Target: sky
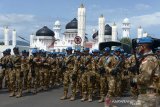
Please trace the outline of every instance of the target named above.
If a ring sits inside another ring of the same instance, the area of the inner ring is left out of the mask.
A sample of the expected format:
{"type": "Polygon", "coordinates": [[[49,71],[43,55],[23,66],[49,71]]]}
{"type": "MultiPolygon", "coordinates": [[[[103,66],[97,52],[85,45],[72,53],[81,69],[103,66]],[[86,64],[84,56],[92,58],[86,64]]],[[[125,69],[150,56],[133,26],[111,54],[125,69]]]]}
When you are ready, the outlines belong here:
{"type": "Polygon", "coordinates": [[[17,35],[21,36],[29,40],[29,35],[33,33],[36,33],[36,31],[46,25],[47,26],[51,29],[52,29],[55,21],[58,20],[61,22],[62,26],[62,34],[65,30],[65,25],[69,22],[74,18],[77,17],[77,11],[79,6],[83,3],[86,9],[86,34],[87,32],[89,38],[91,37],[93,30],[98,28],[98,17],[102,14],[104,15],[106,20],[106,24],[110,24],[111,26],[114,22],[117,24],[118,28],[118,33],[120,37],[122,33],[122,22],[125,17],[129,18],[131,25],[131,38],[133,38],[137,36],[137,28],[141,25],[144,30],[144,31],[149,33],[151,36],[160,38],[160,28],[160,0],[1,0],[0,3],[0,39],[4,38],[3,37],[3,30],[4,26],[8,26],[10,30],[10,36],[11,34],[11,30],[16,29],[17,33],[17,35]]]}

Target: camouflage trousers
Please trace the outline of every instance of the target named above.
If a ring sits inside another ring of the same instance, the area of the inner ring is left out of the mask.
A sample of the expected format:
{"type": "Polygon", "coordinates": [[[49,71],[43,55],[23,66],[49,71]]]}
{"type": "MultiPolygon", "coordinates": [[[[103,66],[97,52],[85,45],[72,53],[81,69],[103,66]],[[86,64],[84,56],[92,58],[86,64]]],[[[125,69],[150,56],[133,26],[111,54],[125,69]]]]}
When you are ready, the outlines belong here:
{"type": "Polygon", "coordinates": [[[23,80],[24,82],[23,81],[24,89],[27,89],[28,78],[29,70],[25,70],[21,71],[23,72],[23,80]]]}
{"type": "Polygon", "coordinates": [[[96,81],[96,77],[99,77],[97,73],[93,72],[92,70],[88,70],[88,71],[83,73],[82,76],[82,96],[86,96],[88,94],[90,96],[92,96],[93,90],[95,87],[95,85],[98,79],[96,81]]]}
{"type": "Polygon", "coordinates": [[[5,87],[7,87],[10,91],[8,84],[9,86],[9,73],[10,69],[11,68],[7,69],[4,71],[5,83],[5,87]]]}
{"type": "Polygon", "coordinates": [[[4,70],[2,69],[0,69],[0,89],[1,89],[3,84],[1,83],[3,83],[4,75],[4,70]]]}
{"type": "Polygon", "coordinates": [[[121,96],[122,92],[122,81],[120,76],[117,76],[116,79],[116,86],[115,95],[117,96],[121,96]]]}
{"type": "Polygon", "coordinates": [[[37,90],[40,86],[40,72],[38,68],[36,68],[35,71],[35,73],[33,77],[33,87],[35,91],[36,94],[37,90]]]}
{"type": "Polygon", "coordinates": [[[108,89],[107,76],[105,75],[101,76],[100,77],[100,97],[105,97],[105,96],[107,93],[108,89]]]}
{"type": "Polygon", "coordinates": [[[55,70],[57,70],[55,82],[59,84],[63,81],[63,73],[61,69],[62,68],[58,68],[55,70]]]}
{"type": "Polygon", "coordinates": [[[49,86],[49,70],[45,68],[44,67],[41,71],[40,69],[40,86],[43,88],[47,89],[49,86]]]}
{"type": "Polygon", "coordinates": [[[55,84],[56,80],[56,76],[57,72],[56,69],[52,69],[54,70],[50,70],[50,85],[53,87],[55,84]]]}
{"type": "Polygon", "coordinates": [[[138,95],[138,98],[136,103],[136,107],[159,107],[160,106],[160,102],[158,101],[160,101],[160,97],[153,93],[154,94],[142,94],[138,95]]]}
{"type": "Polygon", "coordinates": [[[113,76],[109,75],[107,79],[108,86],[108,90],[107,97],[111,97],[115,96],[115,94],[116,88],[115,90],[116,86],[116,78],[113,76]]]}
{"type": "Polygon", "coordinates": [[[71,76],[73,69],[71,68],[67,68],[66,72],[64,72],[64,78],[63,82],[64,88],[64,92],[68,92],[69,85],[71,81],[71,76]]]}
{"type": "Polygon", "coordinates": [[[18,91],[18,94],[21,95],[22,93],[22,83],[23,79],[22,75],[23,71],[22,73],[20,68],[14,68],[13,70],[9,71],[9,85],[11,92],[15,93],[13,92],[18,91]]]}

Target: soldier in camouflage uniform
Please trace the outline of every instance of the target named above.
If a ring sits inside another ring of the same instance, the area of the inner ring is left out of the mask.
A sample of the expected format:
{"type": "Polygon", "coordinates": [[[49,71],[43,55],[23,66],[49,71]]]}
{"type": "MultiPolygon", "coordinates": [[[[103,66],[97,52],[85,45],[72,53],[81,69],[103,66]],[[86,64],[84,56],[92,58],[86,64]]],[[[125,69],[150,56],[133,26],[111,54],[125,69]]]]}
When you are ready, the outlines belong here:
{"type": "Polygon", "coordinates": [[[41,56],[41,51],[40,50],[36,52],[36,54],[33,59],[33,67],[34,65],[33,69],[34,69],[32,73],[34,79],[33,82],[34,89],[33,93],[36,94],[38,92],[38,88],[41,86],[39,86],[40,82],[40,76],[41,62],[41,58],[40,54],[41,56]]]}
{"type": "Polygon", "coordinates": [[[51,53],[52,56],[49,58],[48,59],[49,62],[51,67],[50,68],[50,83],[52,88],[55,86],[56,82],[56,78],[58,66],[56,54],[55,52],[51,53]]]}
{"type": "MultiPolygon", "coordinates": [[[[10,66],[5,66],[5,73],[4,71],[5,75],[5,87],[9,89],[10,91],[9,82],[9,72],[10,72],[12,67],[10,66]]],[[[10,55],[11,49],[6,49],[6,56],[4,58],[5,65],[11,65],[6,63],[10,63],[11,62],[10,58],[11,60],[11,53],[10,55]]]]}
{"type": "Polygon", "coordinates": [[[21,72],[23,72],[24,79],[23,77],[24,83],[23,82],[24,85],[24,89],[27,89],[28,77],[29,69],[28,62],[29,64],[29,59],[27,55],[27,51],[25,50],[22,51],[21,64],[21,72]]]}
{"type": "Polygon", "coordinates": [[[92,63],[92,58],[90,54],[89,56],[89,48],[85,48],[84,51],[85,56],[83,57],[83,61],[82,66],[84,66],[85,70],[84,68],[84,73],[82,75],[82,97],[81,101],[84,101],[88,99],[88,101],[92,101],[92,98],[91,93],[88,97],[88,87],[92,87],[90,86],[92,85],[88,86],[89,82],[90,84],[90,80],[89,76],[90,78],[89,74],[92,74],[88,72],[92,72],[92,65],[91,61],[92,63]]]}
{"type": "MultiPolygon", "coordinates": [[[[129,83],[133,77],[137,74],[136,71],[136,67],[135,69],[136,65],[136,59],[134,58],[138,55],[134,56],[136,55],[132,55],[126,59],[125,62],[125,67],[128,71],[128,76],[124,76],[127,78],[129,78],[129,83]]],[[[136,84],[132,84],[131,82],[130,87],[131,85],[130,90],[130,92],[133,97],[137,97],[138,96],[138,92],[137,85],[136,84]]]]}
{"type": "Polygon", "coordinates": [[[3,80],[5,76],[5,63],[6,51],[3,51],[3,56],[0,60],[0,88],[1,90],[3,85],[2,82],[3,84],[3,80]]]}
{"type": "Polygon", "coordinates": [[[80,49],[75,49],[74,52],[74,60],[75,62],[72,74],[71,75],[71,93],[72,91],[71,96],[70,100],[72,101],[75,100],[77,89],[78,91],[77,87],[78,81],[78,75],[80,71],[79,72],[80,68],[80,59],[81,61],[80,53],[80,49]]]}
{"type": "Polygon", "coordinates": [[[28,61],[29,70],[27,80],[27,92],[31,92],[32,86],[33,88],[34,82],[33,84],[35,77],[35,62],[32,60],[36,57],[37,53],[37,49],[33,49],[32,51],[32,55],[31,55],[28,57],[29,61],[28,59],[29,63],[28,61]]]}
{"type": "Polygon", "coordinates": [[[152,107],[156,107],[156,103],[160,102],[157,96],[156,89],[157,88],[155,83],[155,79],[160,76],[160,68],[158,63],[158,59],[156,57],[153,53],[151,48],[152,46],[153,39],[149,37],[142,37],[144,38],[140,38],[137,40],[138,46],[138,54],[139,52],[142,56],[142,58],[140,62],[139,73],[133,80],[132,82],[137,83],[138,87],[139,95],[138,94],[138,99],[137,101],[139,105],[136,106],[141,107],[145,107],[143,106],[152,107]]]}
{"type": "Polygon", "coordinates": [[[107,61],[110,56],[110,49],[111,48],[107,47],[104,49],[104,53],[102,57],[101,55],[99,62],[98,63],[98,68],[100,69],[98,69],[100,76],[100,98],[98,102],[100,103],[104,101],[105,95],[107,94],[108,88],[107,78],[108,74],[107,73],[109,72],[105,71],[106,60],[107,61]]]}
{"type": "Polygon", "coordinates": [[[14,92],[13,91],[15,91],[17,89],[16,98],[17,96],[17,98],[22,96],[22,90],[23,86],[22,88],[23,84],[22,86],[23,76],[23,72],[21,70],[21,57],[19,53],[19,49],[16,47],[14,48],[13,49],[14,55],[12,57],[13,70],[12,73],[13,71],[11,78],[10,79],[11,81],[10,86],[11,84],[13,89],[12,90],[12,94],[11,92],[10,96],[14,96],[14,92]],[[17,84],[17,88],[16,87],[15,85],[17,84]]]}
{"type": "Polygon", "coordinates": [[[40,60],[42,67],[41,65],[42,69],[40,71],[40,84],[43,90],[46,90],[44,91],[48,90],[49,86],[49,66],[50,66],[48,62],[49,61],[47,57],[46,59],[46,52],[44,51],[42,51],[41,62],[40,60]]]}
{"type": "Polygon", "coordinates": [[[65,50],[67,51],[67,55],[65,59],[65,63],[66,71],[64,73],[64,78],[63,82],[64,94],[61,98],[61,100],[63,100],[67,99],[68,90],[69,86],[69,84],[71,81],[71,75],[73,71],[74,65],[75,64],[74,55],[72,53],[72,47],[69,47],[65,50]]]}
{"type": "MultiPolygon", "coordinates": [[[[107,59],[105,68],[108,73],[108,79],[107,77],[108,85],[108,90],[107,97],[111,98],[112,97],[116,96],[116,86],[117,82],[116,84],[117,80],[118,71],[117,68],[118,70],[117,66],[120,62],[119,58],[115,55],[112,55],[107,59]]],[[[120,48],[118,47],[113,51],[120,51],[120,48]]]]}

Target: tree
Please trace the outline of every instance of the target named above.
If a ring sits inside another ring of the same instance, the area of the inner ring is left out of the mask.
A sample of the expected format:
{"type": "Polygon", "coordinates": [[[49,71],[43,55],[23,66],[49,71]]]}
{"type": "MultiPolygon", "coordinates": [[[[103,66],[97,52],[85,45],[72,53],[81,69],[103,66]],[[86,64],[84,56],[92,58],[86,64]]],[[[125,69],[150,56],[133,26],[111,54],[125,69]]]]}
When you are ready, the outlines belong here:
{"type": "Polygon", "coordinates": [[[132,40],[129,38],[123,38],[119,41],[122,43],[129,45],[131,48],[132,44],[132,40]]]}
{"type": "Polygon", "coordinates": [[[4,42],[0,42],[0,45],[4,45],[4,42]]]}

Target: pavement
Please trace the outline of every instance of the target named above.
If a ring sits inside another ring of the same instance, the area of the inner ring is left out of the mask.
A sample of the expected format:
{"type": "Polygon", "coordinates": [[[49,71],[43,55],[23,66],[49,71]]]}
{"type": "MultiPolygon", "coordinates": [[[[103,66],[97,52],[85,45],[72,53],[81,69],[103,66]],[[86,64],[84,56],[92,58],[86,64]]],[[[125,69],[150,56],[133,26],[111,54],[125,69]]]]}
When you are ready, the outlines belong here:
{"type": "Polygon", "coordinates": [[[56,88],[51,90],[45,91],[40,92],[34,95],[32,94],[27,93],[23,93],[23,97],[19,98],[13,97],[9,97],[9,94],[6,89],[0,90],[0,107],[104,107],[104,103],[98,103],[98,99],[94,99],[94,101],[92,102],[84,101],[86,102],[81,102],[79,98],[74,101],[69,101],[69,99],[65,100],[60,100],[60,98],[63,94],[63,89],[61,86],[60,88],[56,88]]]}

